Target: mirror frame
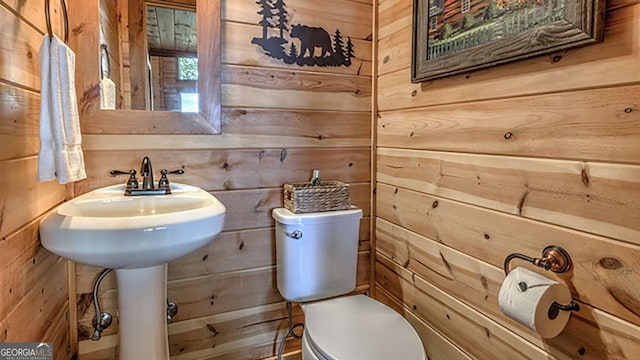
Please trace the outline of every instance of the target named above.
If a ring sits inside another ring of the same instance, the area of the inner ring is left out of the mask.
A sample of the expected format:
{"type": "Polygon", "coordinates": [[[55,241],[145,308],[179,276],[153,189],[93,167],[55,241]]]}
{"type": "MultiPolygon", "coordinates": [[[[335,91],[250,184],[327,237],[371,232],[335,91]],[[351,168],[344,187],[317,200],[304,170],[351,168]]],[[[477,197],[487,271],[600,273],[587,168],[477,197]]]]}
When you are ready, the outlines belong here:
{"type": "Polygon", "coordinates": [[[221,126],[221,46],[220,25],[221,21],[220,0],[196,0],[197,14],[197,44],[199,77],[198,82],[200,113],[187,113],[164,111],[130,110],[125,109],[107,110],[100,110],[100,68],[101,52],[99,36],[99,12],[100,0],[68,1],[70,27],[71,31],[69,43],[76,55],[76,76],[75,80],[82,134],[220,134],[221,126]]]}

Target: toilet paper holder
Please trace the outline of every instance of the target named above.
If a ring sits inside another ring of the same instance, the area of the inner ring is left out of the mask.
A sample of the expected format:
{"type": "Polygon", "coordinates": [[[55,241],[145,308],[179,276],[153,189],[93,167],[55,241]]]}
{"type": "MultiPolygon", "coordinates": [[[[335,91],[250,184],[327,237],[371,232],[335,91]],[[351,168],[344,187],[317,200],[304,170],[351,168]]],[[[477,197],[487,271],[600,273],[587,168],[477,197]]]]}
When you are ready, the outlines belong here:
{"type": "Polygon", "coordinates": [[[543,249],[542,256],[539,258],[533,258],[523,254],[517,253],[512,253],[505,258],[504,267],[505,275],[508,275],[509,271],[509,263],[515,259],[521,259],[529,262],[537,266],[546,270],[550,270],[557,273],[563,273],[569,271],[572,266],[572,262],[570,256],[566,250],[558,246],[548,246],[543,249]]]}
{"type": "MultiPolygon", "coordinates": [[[[571,257],[567,251],[561,247],[552,245],[544,248],[540,258],[535,258],[519,253],[514,253],[510,254],[505,258],[504,267],[505,275],[509,275],[509,265],[512,260],[517,259],[524,260],[546,270],[549,270],[558,273],[563,273],[568,271],[571,269],[572,265],[571,257]]],[[[560,310],[565,311],[580,311],[580,305],[572,300],[568,305],[564,305],[554,302],[549,309],[548,314],[549,318],[553,320],[558,316],[560,310]]],[[[527,289],[527,283],[521,282],[517,285],[521,292],[525,292],[527,289]]]]}

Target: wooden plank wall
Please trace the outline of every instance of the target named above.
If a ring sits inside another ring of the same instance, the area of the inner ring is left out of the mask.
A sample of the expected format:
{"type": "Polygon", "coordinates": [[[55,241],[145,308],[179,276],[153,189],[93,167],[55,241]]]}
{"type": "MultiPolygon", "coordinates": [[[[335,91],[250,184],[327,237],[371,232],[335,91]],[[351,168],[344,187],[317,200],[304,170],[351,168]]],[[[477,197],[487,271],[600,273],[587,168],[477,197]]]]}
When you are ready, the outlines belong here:
{"type": "MultiPolygon", "coordinates": [[[[286,327],[286,313],[283,300],[275,289],[274,238],[271,210],[282,205],[282,183],[308,180],[313,169],[319,169],[323,179],[338,179],[352,184],[353,202],[364,210],[365,216],[361,224],[360,248],[357,292],[369,292],[369,247],[371,156],[371,42],[373,5],[370,0],[330,0],[320,3],[314,0],[307,0],[288,3],[292,22],[324,27],[332,32],[339,28],[344,37],[351,36],[355,45],[356,59],[351,67],[303,67],[288,65],[267,57],[261,49],[250,42],[252,38],[262,36],[255,0],[222,1],[223,113],[222,136],[161,135],[85,135],[84,142],[88,179],[75,185],[75,196],[105,185],[124,182],[126,178],[114,178],[107,175],[110,169],[138,168],[143,155],[149,155],[156,170],[184,168],[187,173],[172,180],[202,187],[210,191],[227,206],[227,214],[224,232],[207,247],[169,265],[169,299],[178,303],[180,310],[175,322],[169,326],[171,356],[176,359],[261,359],[275,356],[277,340],[286,327]]],[[[91,291],[93,282],[101,269],[77,265],[76,287],[79,347],[79,359],[116,359],[118,320],[114,277],[110,274],[101,285],[99,298],[105,310],[115,316],[114,323],[97,343],[89,340],[93,315],[91,291]]],[[[286,346],[291,359],[299,358],[299,341],[286,346]]],[[[295,320],[301,320],[300,310],[296,309],[295,320]]]]}
{"type": "MultiPolygon", "coordinates": [[[[40,76],[38,53],[46,29],[44,11],[44,0],[36,1],[0,0],[0,342],[53,342],[55,359],[67,359],[70,351],[69,324],[69,306],[67,261],[46,251],[41,245],[38,230],[39,221],[45,213],[65,199],[65,187],[54,182],[38,183],[36,176],[39,145],[38,136],[38,125],[40,108],[40,76]]],[[[52,2],[51,13],[55,33],[62,39],[59,2],[52,2]]]]}
{"type": "Polygon", "coordinates": [[[609,0],[604,43],[420,84],[410,83],[412,0],[379,0],[377,14],[377,136],[375,281],[377,298],[399,310],[417,327],[431,359],[637,359],[640,347],[640,128],[640,3],[636,0],[609,0]],[[502,266],[504,258],[513,251],[538,257],[545,246],[554,244],[564,247],[575,261],[572,272],[563,275],[543,274],[566,284],[581,307],[558,338],[546,340],[501,314],[496,296],[504,277],[502,266]]]}

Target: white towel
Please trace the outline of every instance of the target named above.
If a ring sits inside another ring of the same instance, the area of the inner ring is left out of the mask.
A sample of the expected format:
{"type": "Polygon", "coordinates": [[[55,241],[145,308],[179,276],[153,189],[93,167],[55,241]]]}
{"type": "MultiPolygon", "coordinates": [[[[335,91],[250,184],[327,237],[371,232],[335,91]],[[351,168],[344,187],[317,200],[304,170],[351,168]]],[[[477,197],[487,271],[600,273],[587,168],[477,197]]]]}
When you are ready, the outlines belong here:
{"type": "Polygon", "coordinates": [[[101,95],[100,100],[100,109],[116,109],[116,84],[112,80],[105,76],[101,81],[100,86],[101,95]]]}
{"type": "Polygon", "coordinates": [[[41,76],[40,146],[38,160],[38,181],[50,181],[57,178],[60,184],[76,181],[86,178],[83,154],[81,147],[81,133],[75,87],[74,75],[75,69],[75,55],[70,48],[54,35],[51,39],[45,34],[39,53],[41,76]]]}

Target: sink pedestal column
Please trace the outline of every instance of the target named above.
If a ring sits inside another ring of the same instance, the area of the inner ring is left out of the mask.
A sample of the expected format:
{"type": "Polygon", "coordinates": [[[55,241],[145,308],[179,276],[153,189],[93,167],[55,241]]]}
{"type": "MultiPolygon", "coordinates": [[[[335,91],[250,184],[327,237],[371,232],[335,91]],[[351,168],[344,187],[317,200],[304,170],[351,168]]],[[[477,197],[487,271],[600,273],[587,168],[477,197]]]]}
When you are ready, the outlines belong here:
{"type": "Polygon", "coordinates": [[[119,318],[119,360],[137,360],[144,359],[169,360],[166,303],[167,264],[157,266],[135,269],[115,269],[117,279],[119,318]]]}

